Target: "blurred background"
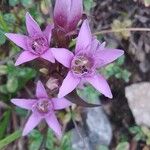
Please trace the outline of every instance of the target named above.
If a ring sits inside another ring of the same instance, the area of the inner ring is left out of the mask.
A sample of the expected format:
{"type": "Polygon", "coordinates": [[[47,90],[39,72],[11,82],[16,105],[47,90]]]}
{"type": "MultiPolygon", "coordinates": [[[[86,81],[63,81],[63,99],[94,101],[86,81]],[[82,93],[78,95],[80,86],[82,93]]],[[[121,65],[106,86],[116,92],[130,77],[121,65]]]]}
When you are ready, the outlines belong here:
{"type": "Polygon", "coordinates": [[[97,91],[90,86],[86,86],[81,90],[78,91],[80,95],[86,98],[88,102],[97,103],[101,103],[103,107],[97,108],[85,108],[73,106],[73,112],[66,110],[58,113],[58,118],[63,126],[64,136],[62,140],[58,141],[50,129],[45,135],[42,124],[36,129],[31,132],[27,137],[21,137],[21,131],[26,119],[28,112],[22,109],[16,107],[9,103],[12,97],[32,97],[34,92],[34,81],[38,73],[34,68],[26,64],[16,68],[14,65],[14,60],[17,53],[21,50],[16,45],[8,41],[4,35],[5,32],[26,33],[25,20],[25,14],[28,10],[35,20],[40,24],[43,29],[46,25],[52,21],[54,1],[48,0],[0,0],[0,149],[9,150],[83,150],[150,150],[150,92],[150,26],[150,0],[144,0],[84,0],[84,9],[90,21],[90,24],[93,34],[96,35],[101,42],[106,41],[108,47],[124,49],[125,55],[113,63],[102,69],[100,71],[108,80],[111,87],[114,98],[110,100],[96,92],[97,91]]]}

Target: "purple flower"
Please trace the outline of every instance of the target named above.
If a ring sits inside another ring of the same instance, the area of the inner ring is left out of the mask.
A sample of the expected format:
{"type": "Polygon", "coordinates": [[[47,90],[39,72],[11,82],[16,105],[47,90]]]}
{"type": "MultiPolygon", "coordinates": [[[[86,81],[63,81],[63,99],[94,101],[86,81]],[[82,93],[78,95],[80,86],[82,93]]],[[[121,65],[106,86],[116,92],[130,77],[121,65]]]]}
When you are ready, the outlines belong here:
{"type": "Polygon", "coordinates": [[[75,54],[74,54],[68,50],[63,48],[59,49],[54,48],[53,50],[52,48],[52,52],[56,60],[62,64],[66,67],[70,69],[60,88],[58,96],[59,98],[64,96],[73,91],[76,87],[81,81],[85,81],[89,83],[95,87],[96,89],[107,97],[112,98],[112,94],[109,86],[107,82],[102,75],[98,74],[96,69],[104,66],[113,61],[125,53],[121,50],[115,49],[105,48],[105,42],[101,44],[100,44],[96,38],[92,37],[91,30],[90,32],[89,24],[87,20],[86,19],[83,23],[78,36],[76,45],[75,50],[75,54]]]}
{"type": "Polygon", "coordinates": [[[17,66],[23,63],[33,60],[37,58],[42,58],[51,62],[54,63],[55,61],[54,57],[52,55],[51,50],[49,47],[50,42],[51,38],[51,34],[53,27],[53,25],[48,25],[45,30],[45,31],[42,32],[39,26],[36,21],[32,18],[30,14],[27,11],[26,16],[26,24],[27,30],[29,35],[28,36],[19,34],[9,33],[4,34],[12,41],[24,50],[20,55],[17,60],[15,64],[17,66]]]}
{"type": "Polygon", "coordinates": [[[56,0],[54,11],[54,21],[55,25],[61,29],[63,30],[61,31],[67,32],[67,33],[72,31],[76,29],[78,23],[82,16],[83,8],[82,4],[82,0],[56,0]]]}
{"type": "Polygon", "coordinates": [[[12,99],[11,102],[16,105],[20,107],[28,110],[32,110],[32,113],[27,122],[23,131],[23,136],[27,135],[30,131],[38,125],[41,120],[45,119],[45,120],[51,129],[55,132],[58,137],[61,137],[61,128],[59,123],[55,115],[54,110],[58,110],[63,109],[70,106],[72,104],[67,99],[63,98],[60,99],[56,98],[49,99],[45,89],[43,85],[40,81],[38,81],[36,91],[36,95],[37,99],[12,99]]]}

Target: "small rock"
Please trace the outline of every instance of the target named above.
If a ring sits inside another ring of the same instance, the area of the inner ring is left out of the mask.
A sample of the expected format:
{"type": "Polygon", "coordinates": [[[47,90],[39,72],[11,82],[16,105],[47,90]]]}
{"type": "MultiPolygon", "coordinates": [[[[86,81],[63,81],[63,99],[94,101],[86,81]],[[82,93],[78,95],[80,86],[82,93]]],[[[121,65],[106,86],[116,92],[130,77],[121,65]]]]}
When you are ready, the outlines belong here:
{"type": "Polygon", "coordinates": [[[84,116],[85,120],[84,118],[85,125],[84,123],[86,130],[87,128],[86,132],[88,136],[92,146],[93,146],[93,150],[100,145],[109,145],[111,141],[112,137],[112,129],[109,121],[102,108],[98,107],[94,108],[84,108],[84,116]]]}
{"type": "Polygon", "coordinates": [[[150,82],[143,82],[141,83],[133,84],[125,88],[125,94],[128,100],[129,106],[134,116],[135,120],[138,125],[147,125],[145,126],[150,127],[150,82]]]}
{"type": "Polygon", "coordinates": [[[87,137],[83,128],[79,128],[78,126],[78,128],[80,132],[80,133],[84,139],[84,142],[83,141],[77,132],[76,129],[74,129],[71,131],[71,135],[72,139],[71,137],[72,146],[72,150],[92,150],[91,146],[90,148],[90,143],[88,137],[87,137]],[[85,144],[83,143],[85,142],[85,144]]]}

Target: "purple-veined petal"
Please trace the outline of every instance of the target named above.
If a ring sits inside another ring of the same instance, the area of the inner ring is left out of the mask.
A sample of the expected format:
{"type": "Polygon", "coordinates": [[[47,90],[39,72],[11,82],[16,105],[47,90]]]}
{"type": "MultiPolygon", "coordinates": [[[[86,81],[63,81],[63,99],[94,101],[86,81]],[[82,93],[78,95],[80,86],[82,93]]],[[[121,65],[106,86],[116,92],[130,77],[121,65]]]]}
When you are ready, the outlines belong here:
{"type": "Polygon", "coordinates": [[[88,20],[85,20],[82,25],[78,36],[77,39],[75,51],[75,53],[78,53],[80,51],[85,50],[85,53],[87,48],[91,43],[92,41],[92,37],[91,30],[90,29],[88,20]]]}
{"type": "Polygon", "coordinates": [[[72,71],[69,71],[65,79],[64,79],[62,84],[59,90],[59,92],[58,97],[61,98],[63,97],[74,90],[79,83],[80,82],[80,78],[74,76],[71,72],[72,71]]]}
{"type": "Polygon", "coordinates": [[[55,59],[51,51],[51,49],[48,49],[45,53],[41,55],[41,59],[42,58],[53,63],[55,63],[55,59]]]}
{"type": "Polygon", "coordinates": [[[55,98],[52,99],[53,105],[55,110],[58,110],[66,108],[72,105],[72,103],[65,98],[59,98],[61,99],[55,98]]]}
{"type": "Polygon", "coordinates": [[[31,110],[33,105],[34,105],[35,102],[36,104],[36,99],[11,99],[11,102],[17,106],[28,110],[31,110]]]}
{"type": "Polygon", "coordinates": [[[12,33],[7,33],[5,34],[7,38],[8,38],[17,45],[25,50],[29,49],[27,47],[27,43],[26,45],[28,37],[24,35],[12,33]]]}
{"type": "Polygon", "coordinates": [[[69,68],[71,64],[71,62],[74,56],[72,52],[71,53],[68,49],[62,48],[52,48],[51,50],[53,54],[53,56],[54,56],[56,60],[66,67],[69,68]]]}
{"type": "Polygon", "coordinates": [[[58,136],[60,139],[62,135],[61,127],[53,111],[52,113],[51,111],[50,115],[46,116],[45,119],[49,127],[55,132],[56,136],[58,136]]]}
{"type": "Polygon", "coordinates": [[[107,97],[112,98],[112,94],[109,86],[107,82],[103,76],[99,74],[98,76],[98,74],[92,77],[86,78],[87,81],[92,85],[94,85],[92,86],[96,88],[94,89],[96,89],[101,93],[105,95],[107,97]]]}
{"type": "Polygon", "coordinates": [[[96,54],[96,58],[95,56],[97,63],[98,61],[98,67],[101,67],[112,62],[118,58],[119,57],[123,55],[124,53],[124,51],[123,50],[113,49],[107,48],[102,49],[104,50],[99,49],[96,54]]]}
{"type": "Polygon", "coordinates": [[[71,5],[71,0],[56,0],[55,6],[54,9],[54,21],[56,25],[61,27],[66,28],[64,27],[68,24],[67,23],[69,12],[71,5]]]}
{"type": "Polygon", "coordinates": [[[27,11],[26,16],[26,24],[27,30],[30,36],[32,36],[36,34],[42,34],[42,32],[38,24],[37,23],[27,11]]]}
{"type": "Polygon", "coordinates": [[[83,4],[82,0],[73,0],[71,1],[71,5],[70,12],[68,18],[68,23],[69,29],[70,31],[75,30],[78,23],[82,16],[83,10],[83,6],[82,2],[83,4]]]}
{"type": "Polygon", "coordinates": [[[47,37],[49,44],[50,44],[52,32],[52,30],[54,27],[54,25],[53,24],[49,24],[49,26],[48,24],[46,28],[43,32],[43,34],[47,37]]]}
{"type": "Polygon", "coordinates": [[[35,55],[30,52],[25,50],[25,51],[22,52],[19,56],[16,61],[15,66],[17,66],[26,62],[28,62],[37,58],[39,57],[35,55]]]}
{"type": "Polygon", "coordinates": [[[37,126],[40,122],[42,118],[36,113],[32,113],[27,122],[25,125],[25,127],[24,127],[22,135],[25,136],[26,135],[37,126]]]}
{"type": "Polygon", "coordinates": [[[39,81],[37,82],[36,93],[36,97],[39,98],[48,98],[48,96],[45,88],[44,87],[44,86],[41,81],[39,81]]]}

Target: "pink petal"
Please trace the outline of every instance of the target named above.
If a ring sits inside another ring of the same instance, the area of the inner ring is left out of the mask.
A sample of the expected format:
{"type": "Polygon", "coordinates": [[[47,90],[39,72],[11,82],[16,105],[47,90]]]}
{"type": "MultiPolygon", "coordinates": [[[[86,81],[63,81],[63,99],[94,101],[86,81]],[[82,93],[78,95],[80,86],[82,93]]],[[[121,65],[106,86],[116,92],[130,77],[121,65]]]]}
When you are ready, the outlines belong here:
{"type": "Polygon", "coordinates": [[[70,31],[75,30],[78,23],[82,16],[83,11],[83,7],[82,0],[73,0],[71,1],[71,5],[68,21],[69,29],[70,31]]]}
{"type": "Polygon", "coordinates": [[[86,50],[89,45],[90,45],[92,41],[92,37],[91,30],[90,29],[88,20],[85,20],[82,25],[78,36],[77,38],[77,42],[75,50],[76,53],[82,50],[86,50]]]}
{"type": "Polygon", "coordinates": [[[33,105],[34,105],[35,102],[36,104],[36,99],[11,99],[11,102],[17,106],[18,106],[25,109],[30,110],[31,110],[33,105]]]}
{"type": "Polygon", "coordinates": [[[23,51],[17,59],[17,60],[15,64],[15,66],[17,66],[26,62],[28,62],[37,58],[39,57],[35,55],[28,51],[23,51]]]}
{"type": "Polygon", "coordinates": [[[124,53],[124,51],[116,49],[114,49],[104,48],[103,50],[99,49],[96,55],[96,57],[99,67],[103,66],[112,62],[118,58],[119,57],[123,55],[124,53]]]}
{"type": "Polygon", "coordinates": [[[53,63],[55,63],[55,59],[51,51],[51,49],[48,49],[45,53],[41,55],[41,59],[42,58],[53,63]]]}
{"type": "Polygon", "coordinates": [[[48,98],[48,96],[46,90],[43,85],[41,81],[39,81],[37,82],[36,93],[36,97],[39,98],[48,98]]]}
{"type": "Polygon", "coordinates": [[[26,24],[27,30],[30,36],[32,36],[36,34],[42,34],[42,32],[38,24],[37,23],[27,11],[26,16],[26,24]]]}
{"type": "Polygon", "coordinates": [[[47,116],[45,119],[48,125],[55,133],[60,139],[62,135],[61,128],[61,127],[53,111],[50,115],[51,116],[47,116]]]}
{"type": "Polygon", "coordinates": [[[8,38],[12,41],[17,45],[25,50],[27,50],[28,49],[26,44],[28,37],[24,35],[12,33],[7,33],[5,34],[7,38],[8,38]]]}
{"type": "Polygon", "coordinates": [[[74,90],[79,83],[80,82],[80,78],[74,77],[72,73],[69,71],[65,79],[64,79],[62,84],[59,90],[59,92],[58,97],[61,98],[65,96],[74,90]]]}
{"type": "Polygon", "coordinates": [[[40,122],[42,118],[41,117],[36,114],[38,113],[32,113],[32,114],[29,118],[26,124],[22,134],[24,137],[26,135],[37,126],[40,122]]]}
{"type": "Polygon", "coordinates": [[[68,50],[64,48],[52,48],[51,50],[53,54],[53,55],[58,62],[59,62],[66,67],[68,67],[69,68],[71,64],[71,62],[74,56],[73,53],[68,50]]]}
{"type": "Polygon", "coordinates": [[[43,33],[47,38],[49,43],[50,43],[52,32],[53,27],[54,29],[54,25],[52,24],[49,25],[48,24],[46,28],[43,32],[43,33]]]}
{"type": "Polygon", "coordinates": [[[53,105],[55,110],[58,110],[66,108],[72,105],[72,103],[65,98],[59,98],[61,99],[55,98],[52,99],[53,105]]]}
{"type": "Polygon", "coordinates": [[[112,98],[112,94],[109,86],[107,82],[104,78],[103,76],[99,75],[95,75],[95,76],[88,78],[85,79],[89,82],[89,83],[93,85],[93,87],[95,87],[99,92],[103,94],[107,97],[112,98]]]}
{"type": "Polygon", "coordinates": [[[69,13],[69,12],[71,5],[71,0],[56,0],[54,11],[54,20],[55,24],[57,24],[59,26],[64,28],[66,26],[69,13]]]}

